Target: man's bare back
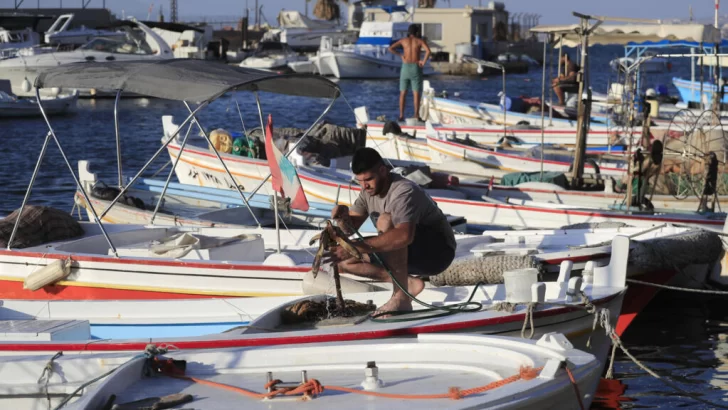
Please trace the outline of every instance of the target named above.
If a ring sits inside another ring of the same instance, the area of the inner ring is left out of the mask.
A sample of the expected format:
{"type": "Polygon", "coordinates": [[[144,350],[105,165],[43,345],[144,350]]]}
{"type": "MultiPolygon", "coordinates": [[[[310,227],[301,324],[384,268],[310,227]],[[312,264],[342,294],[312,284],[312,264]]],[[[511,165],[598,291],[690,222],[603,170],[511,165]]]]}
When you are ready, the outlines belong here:
{"type": "Polygon", "coordinates": [[[422,50],[428,48],[425,42],[418,38],[409,36],[411,37],[401,39],[393,44],[389,49],[394,53],[400,55],[404,63],[417,63],[420,67],[424,66],[426,60],[420,60],[422,50]],[[403,51],[401,54],[393,51],[399,46],[402,46],[403,51]]]}

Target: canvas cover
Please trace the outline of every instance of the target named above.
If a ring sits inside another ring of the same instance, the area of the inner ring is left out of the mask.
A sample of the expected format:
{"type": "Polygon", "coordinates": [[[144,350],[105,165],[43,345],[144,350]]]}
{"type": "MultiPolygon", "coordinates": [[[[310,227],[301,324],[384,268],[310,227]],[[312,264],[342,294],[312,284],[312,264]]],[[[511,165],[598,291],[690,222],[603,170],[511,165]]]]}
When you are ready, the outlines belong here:
{"type": "Polygon", "coordinates": [[[297,11],[291,10],[284,10],[279,13],[278,18],[279,25],[281,29],[288,28],[301,28],[313,30],[321,30],[336,29],[340,27],[336,22],[321,20],[314,20],[309,18],[297,11]]]}
{"type": "MultiPolygon", "coordinates": [[[[711,25],[697,24],[611,24],[605,23],[596,28],[589,37],[589,45],[603,44],[624,45],[635,42],[658,41],[666,40],[677,41],[681,40],[694,42],[713,43],[721,41],[721,31],[711,25]]],[[[577,47],[581,42],[579,32],[580,24],[567,25],[537,26],[531,29],[532,32],[554,34],[557,48],[561,43],[565,47],[577,47]],[[560,35],[564,38],[559,41],[560,35]]]]}
{"type": "Polygon", "coordinates": [[[214,99],[229,91],[235,90],[260,91],[289,95],[317,98],[336,98],[339,94],[339,86],[322,76],[302,74],[287,74],[283,75],[196,59],[168,59],[170,60],[90,63],[86,62],[63,65],[44,70],[37,76],[35,83],[36,88],[50,88],[54,87],[88,89],[95,89],[101,91],[113,91],[121,89],[125,91],[142,95],[166,99],[193,102],[200,102],[214,99]]]}

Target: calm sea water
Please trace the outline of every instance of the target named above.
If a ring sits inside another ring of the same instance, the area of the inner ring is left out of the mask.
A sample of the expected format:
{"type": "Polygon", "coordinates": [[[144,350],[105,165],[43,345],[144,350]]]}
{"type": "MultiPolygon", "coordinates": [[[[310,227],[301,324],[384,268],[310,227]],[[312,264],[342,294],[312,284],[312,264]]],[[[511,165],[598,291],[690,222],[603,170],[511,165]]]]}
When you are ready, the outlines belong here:
{"type": "MultiPolygon", "coordinates": [[[[649,366],[675,381],[684,389],[714,401],[724,399],[723,387],[728,374],[724,364],[728,350],[724,342],[728,326],[728,309],[724,299],[688,296],[671,292],[660,294],[624,335],[624,341],[632,352],[649,366]]],[[[77,112],[71,116],[51,118],[51,123],[75,172],[78,159],[92,160],[92,171],[97,172],[102,180],[114,182],[116,175],[116,156],[113,117],[113,100],[80,100],[77,112]]],[[[20,206],[47,130],[42,119],[0,120],[0,215],[8,214],[20,206]]],[[[120,126],[122,141],[123,168],[126,174],[138,171],[160,146],[162,115],[173,115],[179,124],[186,116],[186,109],[178,102],[143,98],[124,100],[120,103],[120,126]]],[[[615,408],[617,403],[623,408],[711,408],[687,398],[683,398],[618,354],[615,370],[617,378],[627,390],[618,400],[604,401],[601,408],[615,408]]],[[[372,116],[384,114],[391,118],[398,116],[398,81],[340,81],[346,99],[339,99],[325,120],[342,125],[354,126],[352,107],[367,105],[372,116]]],[[[57,148],[51,144],[43,163],[29,202],[71,210],[75,184],[57,148]]],[[[198,117],[207,129],[224,128],[237,131],[242,127],[234,102],[239,103],[247,129],[260,126],[253,96],[241,93],[223,97],[201,112],[198,117]]],[[[327,101],[269,95],[261,95],[264,114],[272,113],[276,126],[307,127],[324,111],[327,101]]],[[[449,95],[495,103],[501,87],[501,77],[471,78],[440,76],[429,79],[436,90],[447,90],[449,95]]],[[[609,60],[624,53],[621,48],[597,47],[590,50],[592,62],[592,83],[595,91],[605,92],[608,82],[616,80],[616,74],[607,68],[609,60]]],[[[509,76],[507,80],[508,95],[541,95],[541,71],[537,67],[530,74],[509,76]]],[[[646,78],[645,83],[650,88],[664,83],[675,93],[670,81],[673,76],[689,77],[690,69],[687,61],[674,61],[673,72],[646,78]]],[[[149,175],[168,161],[165,152],[150,167],[149,175]]],[[[411,98],[408,98],[408,113],[412,113],[411,98]]]]}

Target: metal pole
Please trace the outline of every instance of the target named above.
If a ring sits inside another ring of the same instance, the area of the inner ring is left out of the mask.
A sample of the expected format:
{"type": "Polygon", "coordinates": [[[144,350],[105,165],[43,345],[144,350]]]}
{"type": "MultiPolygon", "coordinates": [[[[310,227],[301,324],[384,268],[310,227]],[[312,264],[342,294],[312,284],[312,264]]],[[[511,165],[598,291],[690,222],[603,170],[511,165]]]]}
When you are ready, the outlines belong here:
{"type": "Polygon", "coordinates": [[[120,189],[123,188],[122,163],[121,145],[120,138],[119,128],[118,113],[118,105],[122,91],[120,88],[117,92],[114,105],[114,120],[116,143],[117,156],[118,174],[118,186],[120,189]]]}
{"type": "Polygon", "coordinates": [[[695,48],[691,46],[691,56],[692,54],[691,61],[691,94],[693,98],[694,100],[695,98],[695,90],[694,86],[695,80],[695,58],[694,56],[695,52],[695,48]]]}
{"type": "MultiPolygon", "coordinates": [[[[120,192],[117,196],[107,207],[101,214],[101,218],[103,218],[118,200],[125,194],[129,187],[133,186],[136,181],[141,175],[171,142],[186,124],[193,119],[193,114],[190,114],[167,141],[159,148],[153,156],[132,179],[126,186],[122,187],[120,192]]],[[[194,111],[196,112],[209,103],[209,101],[205,101],[194,111]]]]}
{"type": "Polygon", "coordinates": [[[11,249],[11,245],[16,234],[23,211],[31,194],[32,188],[38,173],[47,148],[49,142],[51,137],[51,133],[50,130],[47,134],[44,142],[37,162],[35,167],[27,190],[21,205],[18,216],[14,225],[7,247],[7,249],[11,249]]]}
{"type": "Polygon", "coordinates": [[[506,73],[505,66],[501,66],[503,87],[504,101],[503,106],[504,138],[507,136],[507,106],[506,101],[507,97],[506,90],[506,73]]]}
{"type": "MultiPolygon", "coordinates": [[[[280,231],[279,224],[278,201],[278,194],[274,188],[273,193],[274,214],[275,222],[275,229],[277,237],[277,253],[280,253],[280,231]]],[[[259,97],[258,92],[254,91],[258,113],[262,131],[266,140],[267,138],[266,131],[264,123],[263,115],[259,97]]],[[[271,139],[270,143],[273,144],[273,135],[271,135],[271,139]]]]}
{"type": "Polygon", "coordinates": [[[150,219],[150,224],[153,225],[160,206],[168,187],[177,165],[181,157],[187,142],[190,131],[191,131],[192,125],[190,124],[181,145],[179,154],[176,158],[165,182],[163,189],[155,207],[153,214],[150,219]]]}
{"type": "Polygon", "coordinates": [[[245,127],[243,118],[237,99],[235,101],[238,113],[239,113],[239,117],[240,117],[243,130],[243,131],[247,139],[247,132],[246,127],[245,127]]]}
{"type": "MultiPolygon", "coordinates": [[[[304,140],[313,128],[330,110],[338,97],[338,92],[337,96],[333,98],[330,104],[325,110],[316,120],[306,131],[302,136],[293,146],[287,153],[283,153],[286,158],[290,153],[294,151],[299,144],[304,140]]],[[[270,172],[263,180],[249,195],[255,194],[267,181],[271,176],[270,172]]]]}
{"type": "Polygon", "coordinates": [[[587,56],[589,25],[589,17],[581,16],[581,68],[580,66],[581,73],[578,90],[578,111],[577,129],[578,133],[576,142],[574,162],[572,177],[572,185],[580,185],[583,176],[584,158],[586,149],[587,131],[589,127],[589,118],[585,118],[586,108],[583,99],[583,94],[586,87],[587,75],[587,56]]]}
{"type": "Polygon", "coordinates": [[[544,162],[544,139],[545,129],[544,131],[545,123],[545,89],[546,73],[547,43],[544,39],[543,54],[542,86],[541,107],[541,160],[540,177],[540,181],[543,182],[544,162]]]}
{"type": "Polygon", "coordinates": [[[702,41],[700,44],[700,49],[701,53],[699,58],[700,64],[700,89],[699,98],[701,110],[705,110],[703,94],[704,90],[704,62],[703,57],[705,53],[702,41]]]}
{"type": "MultiPolygon", "coordinates": [[[[213,151],[220,162],[231,181],[240,195],[242,199],[244,204],[251,214],[259,228],[261,225],[259,221],[255,215],[239,185],[237,184],[235,179],[217,150],[212,143],[206,131],[202,127],[195,114],[189,105],[187,101],[182,102],[184,103],[194,120],[202,132],[203,135],[208,144],[212,147],[213,151]]],[[[181,157],[181,151],[180,154],[181,157]]]]}
{"type": "Polygon", "coordinates": [[[49,121],[46,113],[42,105],[39,91],[40,89],[36,87],[36,99],[42,115],[49,129],[51,135],[61,154],[63,159],[67,166],[79,190],[80,190],[87,204],[90,204],[89,209],[93,215],[102,233],[115,256],[119,257],[117,251],[106,231],[101,220],[97,215],[96,211],[92,204],[88,195],[78,179],[55,134],[49,121]]]}

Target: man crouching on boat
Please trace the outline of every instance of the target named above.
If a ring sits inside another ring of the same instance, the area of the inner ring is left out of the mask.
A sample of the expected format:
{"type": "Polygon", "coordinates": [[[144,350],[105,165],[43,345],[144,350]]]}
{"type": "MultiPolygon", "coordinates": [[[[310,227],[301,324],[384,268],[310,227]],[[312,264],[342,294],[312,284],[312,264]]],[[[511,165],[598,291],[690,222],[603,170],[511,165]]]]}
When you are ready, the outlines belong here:
{"type": "MultiPolygon", "coordinates": [[[[338,263],[339,271],[380,281],[392,282],[387,268],[398,282],[414,296],[420,293],[424,287],[422,276],[436,275],[444,271],[454,259],[456,244],[453,231],[447,219],[437,205],[419,185],[399,175],[391,173],[376,150],[369,148],[360,148],[353,156],[351,168],[361,188],[361,193],[351,208],[340,205],[333,208],[332,217],[342,229],[358,229],[369,216],[380,234],[354,243],[356,248],[364,255],[363,261],[352,258],[346,250],[338,246],[329,252],[328,261],[338,263]],[[376,252],[386,266],[382,266],[372,254],[376,252]]],[[[377,313],[412,309],[412,300],[394,284],[394,291],[390,300],[378,309],[377,313]]]]}

